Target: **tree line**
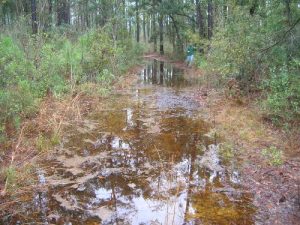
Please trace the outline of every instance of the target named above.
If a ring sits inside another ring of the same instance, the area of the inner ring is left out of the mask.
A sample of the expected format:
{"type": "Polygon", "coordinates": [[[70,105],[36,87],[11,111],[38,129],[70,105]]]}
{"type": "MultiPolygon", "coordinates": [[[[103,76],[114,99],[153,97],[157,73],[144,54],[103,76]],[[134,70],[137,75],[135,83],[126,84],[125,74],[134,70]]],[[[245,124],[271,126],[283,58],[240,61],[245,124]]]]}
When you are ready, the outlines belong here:
{"type": "Polygon", "coordinates": [[[185,0],[59,0],[4,0],[1,5],[1,27],[11,26],[21,18],[31,25],[33,34],[40,32],[46,32],[54,28],[64,26],[69,26],[74,28],[79,31],[105,26],[108,22],[112,24],[114,30],[124,30],[123,35],[115,36],[115,38],[123,39],[125,35],[129,35],[138,42],[140,41],[153,43],[153,51],[159,50],[162,55],[164,52],[164,40],[165,38],[172,43],[174,47],[181,47],[185,40],[186,42],[185,32],[191,28],[194,32],[198,32],[200,37],[210,39],[213,33],[214,15],[219,11],[226,13],[227,5],[213,4],[212,0],[207,1],[199,0],[183,1],[185,0]]]}

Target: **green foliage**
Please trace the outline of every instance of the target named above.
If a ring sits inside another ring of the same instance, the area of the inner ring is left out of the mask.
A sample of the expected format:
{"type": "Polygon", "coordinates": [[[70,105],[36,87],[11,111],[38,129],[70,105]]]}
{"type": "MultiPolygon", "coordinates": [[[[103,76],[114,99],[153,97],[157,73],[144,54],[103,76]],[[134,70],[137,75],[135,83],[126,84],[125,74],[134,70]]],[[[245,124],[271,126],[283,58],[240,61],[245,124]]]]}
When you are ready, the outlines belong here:
{"type": "Polygon", "coordinates": [[[283,161],[283,156],[282,151],[273,146],[270,147],[262,150],[262,155],[268,160],[271,165],[276,166],[282,165],[283,161]]]}
{"type": "Polygon", "coordinates": [[[51,141],[46,137],[42,135],[39,135],[36,141],[36,146],[38,151],[40,152],[44,152],[48,151],[51,148],[52,144],[51,146],[51,141]]]}
{"type": "Polygon", "coordinates": [[[20,117],[22,116],[26,116],[31,114],[35,112],[37,102],[31,92],[29,82],[26,80],[22,80],[24,81],[19,81],[19,84],[14,88],[0,90],[0,119],[1,123],[5,123],[4,122],[9,120],[15,122],[15,124],[18,128],[20,117]]]}
{"type": "Polygon", "coordinates": [[[289,73],[287,69],[283,68],[278,72],[272,72],[271,77],[264,82],[264,88],[269,90],[268,93],[267,98],[265,101],[265,106],[270,112],[272,116],[273,120],[280,119],[292,120],[300,117],[300,79],[297,73],[289,73]]]}
{"type": "Polygon", "coordinates": [[[196,53],[195,56],[195,66],[196,64],[198,68],[204,69],[208,69],[208,63],[206,57],[202,54],[196,53]]]}
{"type": "Polygon", "coordinates": [[[107,69],[103,69],[98,75],[96,78],[97,82],[101,84],[109,84],[114,80],[115,76],[107,69]]]}
{"type": "Polygon", "coordinates": [[[81,42],[83,49],[83,56],[82,61],[84,75],[86,76],[82,77],[84,81],[91,80],[96,77],[105,69],[110,65],[116,53],[112,39],[104,32],[98,31],[93,31],[87,34],[82,37],[81,42]]]}
{"type": "Polygon", "coordinates": [[[252,16],[247,11],[237,6],[233,12],[233,16],[226,27],[220,27],[215,34],[212,44],[212,49],[209,58],[209,63],[220,72],[223,78],[236,78],[243,84],[249,84],[248,81],[255,78],[253,77],[258,70],[258,61],[261,57],[259,50],[265,45],[265,32],[258,26],[255,25],[259,23],[260,18],[257,16],[252,16]]]}
{"type": "Polygon", "coordinates": [[[0,170],[0,179],[5,181],[6,189],[7,192],[13,193],[21,187],[28,187],[28,185],[32,185],[34,182],[35,176],[33,176],[34,169],[34,165],[33,165],[29,163],[22,167],[22,170],[18,169],[19,168],[15,165],[11,165],[0,170]]]}
{"type": "Polygon", "coordinates": [[[25,56],[21,49],[16,45],[11,37],[0,38],[0,88],[4,88],[10,85],[14,85],[19,82],[18,81],[23,79],[26,77],[27,73],[31,73],[32,66],[30,62],[25,59],[25,56]]]}
{"type": "Polygon", "coordinates": [[[0,178],[1,178],[6,181],[6,186],[7,190],[14,188],[17,182],[17,177],[18,179],[17,172],[15,166],[12,165],[8,167],[1,170],[0,173],[0,178]]]}
{"type": "Polygon", "coordinates": [[[36,143],[36,147],[39,152],[46,152],[52,148],[60,143],[60,136],[56,133],[52,135],[51,136],[50,138],[44,135],[40,134],[37,138],[36,143]]]}
{"type": "Polygon", "coordinates": [[[231,11],[228,17],[215,31],[208,57],[208,63],[213,74],[217,72],[220,76],[221,83],[228,84],[230,80],[236,80],[238,85],[239,94],[257,92],[261,92],[262,96],[266,96],[265,106],[273,120],[282,121],[291,121],[299,118],[299,90],[299,62],[300,54],[299,50],[300,46],[299,36],[300,32],[299,25],[291,29],[291,24],[293,24],[300,15],[295,4],[291,4],[291,17],[290,26],[287,22],[286,5],[283,3],[271,3],[267,5],[262,4],[253,14],[249,14],[249,8],[252,4],[231,4],[231,11]]]}
{"type": "MultiPolygon", "coordinates": [[[[98,83],[100,87],[92,92],[102,95],[107,95],[113,80],[126,71],[143,51],[143,47],[139,45],[134,46],[130,40],[114,41],[111,37],[110,29],[101,28],[103,29],[92,30],[72,40],[66,36],[66,33],[59,31],[46,34],[42,33],[32,36],[15,32],[19,35],[4,35],[0,36],[0,130],[1,141],[5,139],[5,124],[9,123],[18,128],[23,118],[32,115],[37,111],[39,100],[49,94],[59,98],[75,88],[76,84],[82,84],[86,82],[98,83]]],[[[39,144],[44,145],[41,139],[39,144]]]]}

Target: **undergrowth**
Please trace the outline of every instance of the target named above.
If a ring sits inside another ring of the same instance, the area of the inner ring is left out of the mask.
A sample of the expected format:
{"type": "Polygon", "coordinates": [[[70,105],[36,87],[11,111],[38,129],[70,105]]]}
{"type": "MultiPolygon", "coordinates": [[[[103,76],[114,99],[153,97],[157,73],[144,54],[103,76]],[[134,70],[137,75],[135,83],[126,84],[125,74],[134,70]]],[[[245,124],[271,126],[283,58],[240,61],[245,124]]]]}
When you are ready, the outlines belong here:
{"type": "MultiPolygon", "coordinates": [[[[299,59],[300,55],[298,50],[300,45],[299,38],[300,30],[298,26],[291,28],[286,24],[285,20],[280,17],[274,17],[275,13],[285,13],[285,8],[284,4],[277,4],[268,9],[271,11],[266,14],[266,8],[259,9],[259,13],[254,15],[250,15],[247,8],[240,6],[233,8],[231,18],[223,25],[216,28],[214,36],[209,42],[201,39],[193,42],[203,47],[206,53],[206,57],[200,57],[196,53],[195,62],[198,67],[203,68],[208,71],[210,83],[214,86],[220,85],[227,92],[229,97],[240,98],[237,96],[255,98],[267,118],[277,125],[283,127],[287,125],[298,126],[300,121],[300,80],[299,73],[300,63],[299,59]],[[286,30],[290,30],[286,38],[277,43],[278,39],[286,30]]],[[[294,12],[294,19],[299,17],[299,12],[294,12]]]]}
{"type": "Polygon", "coordinates": [[[61,98],[66,94],[74,92],[78,89],[87,93],[102,95],[108,95],[112,82],[134,64],[143,51],[142,45],[133,45],[131,40],[113,41],[108,31],[104,28],[91,31],[72,39],[67,36],[67,32],[63,33],[55,32],[45,34],[41,33],[33,36],[26,34],[19,35],[5,34],[0,34],[0,143],[5,141],[9,132],[8,128],[18,130],[23,119],[35,115],[39,108],[40,101],[47,95],[51,95],[57,98],[61,98]],[[99,85],[93,89],[85,90],[84,85],[88,83],[93,83],[99,85]],[[79,87],[83,84],[83,88],[79,87]]]}

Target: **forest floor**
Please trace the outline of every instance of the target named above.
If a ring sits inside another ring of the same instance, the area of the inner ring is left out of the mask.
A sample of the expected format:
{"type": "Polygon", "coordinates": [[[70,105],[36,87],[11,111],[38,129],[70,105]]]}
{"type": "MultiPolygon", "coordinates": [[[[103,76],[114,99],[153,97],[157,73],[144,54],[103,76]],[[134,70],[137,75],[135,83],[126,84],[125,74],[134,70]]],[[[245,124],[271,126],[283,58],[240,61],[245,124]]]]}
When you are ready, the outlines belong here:
{"type": "MultiPolygon", "coordinates": [[[[300,224],[300,150],[300,138],[299,133],[287,134],[283,131],[273,126],[266,120],[253,99],[238,99],[226,97],[226,90],[211,88],[207,85],[201,86],[190,95],[203,107],[200,114],[207,121],[214,125],[215,134],[222,139],[223,145],[230,146],[236,150],[235,154],[244,159],[241,171],[242,183],[253,195],[254,204],[257,209],[256,219],[258,224],[300,224]],[[282,150],[283,156],[279,155],[275,152],[263,155],[264,149],[282,150]]],[[[11,189],[22,186],[16,197],[8,202],[0,197],[0,209],[6,209],[15,204],[23,194],[28,192],[34,187],[29,184],[33,182],[28,176],[34,167],[35,160],[40,159],[52,152],[48,151],[57,143],[65,126],[82,122],[87,114],[100,108],[103,97],[87,95],[79,91],[64,99],[59,101],[49,97],[43,103],[37,117],[24,122],[20,133],[10,144],[11,148],[3,159],[7,167],[11,165],[17,165],[25,169],[11,189]]],[[[187,67],[183,61],[172,61],[156,54],[146,54],[144,59],[156,59],[160,61],[167,61],[186,71],[186,75],[195,78],[205,76],[205,71],[191,67],[187,67]]],[[[114,83],[113,91],[119,92],[126,89],[138,79],[136,75],[143,67],[137,66],[129,71],[127,75],[123,76],[114,83]]],[[[1,182],[0,191],[4,195],[7,188],[7,182],[1,182]]],[[[95,88],[90,83],[88,89],[95,88]]],[[[10,179],[16,179],[12,174],[10,179]]]]}

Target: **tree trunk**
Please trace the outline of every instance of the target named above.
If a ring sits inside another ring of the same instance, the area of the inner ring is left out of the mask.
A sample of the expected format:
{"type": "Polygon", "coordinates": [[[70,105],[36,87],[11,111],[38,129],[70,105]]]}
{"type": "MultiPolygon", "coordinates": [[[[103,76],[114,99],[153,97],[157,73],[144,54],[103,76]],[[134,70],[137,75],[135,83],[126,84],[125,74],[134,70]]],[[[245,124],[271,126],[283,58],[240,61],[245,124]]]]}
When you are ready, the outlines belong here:
{"type": "Polygon", "coordinates": [[[132,38],[131,34],[132,36],[132,26],[131,17],[129,20],[129,33],[132,38]]]}
{"type": "Polygon", "coordinates": [[[228,16],[228,7],[225,3],[225,5],[223,5],[223,26],[225,26],[228,16]]]}
{"type": "Polygon", "coordinates": [[[49,30],[47,29],[51,28],[52,24],[52,15],[53,7],[52,0],[48,0],[48,14],[46,18],[47,18],[45,22],[45,30],[49,30]]]}
{"type": "Polygon", "coordinates": [[[88,0],[85,0],[85,8],[84,6],[85,14],[84,12],[85,16],[85,23],[87,24],[85,24],[88,29],[90,27],[89,12],[88,4],[88,0]]]}
{"type": "MultiPolygon", "coordinates": [[[[287,62],[288,66],[289,64],[292,60],[292,50],[293,46],[292,42],[293,43],[291,35],[291,33],[288,37],[287,54],[287,62]]],[[[286,13],[287,21],[289,28],[292,24],[292,17],[290,5],[291,0],[285,0],[286,9],[286,13]]]]}
{"type": "Polygon", "coordinates": [[[53,8],[53,4],[52,0],[48,0],[48,9],[49,17],[50,27],[52,24],[52,18],[53,8]]]}
{"type": "Polygon", "coordinates": [[[136,40],[139,44],[140,40],[140,25],[139,10],[139,0],[136,0],[136,40]]]}
{"type": "Polygon", "coordinates": [[[71,13],[70,4],[70,0],[64,0],[66,1],[65,14],[65,21],[63,21],[67,24],[70,24],[71,20],[71,13]]]}
{"type": "Polygon", "coordinates": [[[196,9],[197,19],[197,23],[199,31],[199,37],[205,37],[204,28],[203,16],[201,8],[201,2],[200,0],[196,0],[196,9]]]}
{"type": "Polygon", "coordinates": [[[154,46],[154,52],[157,52],[157,38],[156,23],[156,17],[155,13],[153,13],[152,20],[153,25],[152,23],[153,30],[152,34],[154,46]]]}
{"type": "Polygon", "coordinates": [[[159,15],[159,29],[160,45],[160,54],[163,55],[164,55],[164,36],[163,21],[163,15],[159,15]]]}
{"type": "Polygon", "coordinates": [[[183,46],[183,42],[180,35],[179,28],[177,22],[173,16],[171,15],[169,15],[169,16],[172,21],[173,25],[176,35],[177,36],[175,45],[177,46],[176,51],[180,54],[182,54],[184,49],[183,46]]]}
{"type": "Polygon", "coordinates": [[[208,39],[211,39],[213,34],[213,11],[212,0],[208,0],[208,39]]]}
{"type": "Polygon", "coordinates": [[[288,25],[291,26],[292,22],[291,8],[290,5],[291,0],[285,0],[286,9],[286,13],[287,17],[288,25]]]}
{"type": "MultiPolygon", "coordinates": [[[[191,20],[190,18],[191,26],[193,33],[197,32],[196,31],[196,28],[195,15],[193,11],[192,10],[193,13],[191,15],[191,20]]],[[[194,6],[195,4],[195,0],[191,0],[191,5],[194,6]]]]}
{"type": "Polygon", "coordinates": [[[36,0],[31,0],[31,12],[32,26],[32,30],[33,34],[37,34],[38,30],[37,12],[36,9],[36,0]]]}
{"type": "Polygon", "coordinates": [[[60,26],[62,23],[63,17],[62,6],[63,2],[59,1],[56,2],[57,6],[57,26],[60,26]]]}
{"type": "Polygon", "coordinates": [[[57,26],[59,26],[63,24],[70,24],[70,5],[68,0],[59,0],[61,1],[57,1],[57,26]]]}
{"type": "Polygon", "coordinates": [[[143,37],[145,44],[147,40],[146,31],[146,15],[147,14],[143,13],[143,37]]]}
{"type": "Polygon", "coordinates": [[[151,16],[148,16],[147,20],[146,29],[146,34],[148,38],[148,42],[149,41],[149,37],[151,37],[151,16]]]}
{"type": "Polygon", "coordinates": [[[28,15],[30,12],[30,5],[28,5],[32,3],[30,2],[29,4],[28,1],[24,1],[23,4],[24,11],[25,15],[28,15]]]}

